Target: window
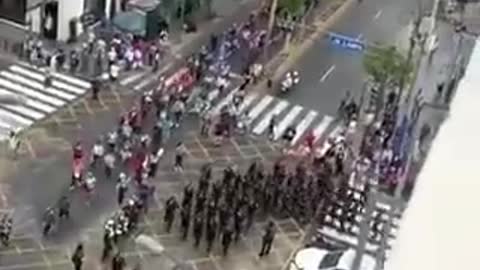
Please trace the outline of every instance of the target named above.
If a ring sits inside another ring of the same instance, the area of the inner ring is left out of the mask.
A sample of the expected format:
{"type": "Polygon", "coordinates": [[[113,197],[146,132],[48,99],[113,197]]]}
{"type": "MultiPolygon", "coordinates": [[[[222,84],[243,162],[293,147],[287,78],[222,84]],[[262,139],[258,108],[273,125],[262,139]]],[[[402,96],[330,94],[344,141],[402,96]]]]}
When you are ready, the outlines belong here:
{"type": "Polygon", "coordinates": [[[326,269],[328,269],[336,266],[343,255],[343,252],[334,252],[327,254],[320,263],[319,268],[319,270],[326,269]]]}

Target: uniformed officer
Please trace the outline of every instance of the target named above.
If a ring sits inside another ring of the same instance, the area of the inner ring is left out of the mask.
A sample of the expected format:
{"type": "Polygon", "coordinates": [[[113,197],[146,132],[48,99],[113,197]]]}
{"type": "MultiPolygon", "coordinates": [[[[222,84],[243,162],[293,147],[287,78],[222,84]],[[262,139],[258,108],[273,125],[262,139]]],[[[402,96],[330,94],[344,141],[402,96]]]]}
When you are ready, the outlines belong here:
{"type": "Polygon", "coordinates": [[[197,247],[199,246],[202,234],[203,226],[203,219],[201,214],[197,214],[195,217],[193,224],[193,230],[194,242],[194,246],[197,247]]]}
{"type": "Polygon", "coordinates": [[[265,232],[262,239],[262,245],[261,250],[259,254],[260,258],[261,257],[265,255],[268,255],[271,249],[272,244],[275,236],[276,231],[275,233],[274,223],[271,221],[270,221],[267,226],[265,230],[265,232]]]}
{"type": "Polygon", "coordinates": [[[231,222],[228,222],[223,231],[222,238],[223,255],[226,256],[228,253],[229,248],[232,240],[233,228],[231,227],[233,227],[231,222]]]}
{"type": "Polygon", "coordinates": [[[170,232],[171,227],[174,221],[175,215],[175,213],[178,207],[178,204],[176,200],[175,196],[171,196],[166,202],[164,220],[165,224],[165,228],[167,232],[170,232]]]}
{"type": "Polygon", "coordinates": [[[183,208],[181,212],[181,224],[182,238],[185,240],[187,238],[190,224],[190,209],[187,209],[183,208]]]}
{"type": "Polygon", "coordinates": [[[206,235],[207,247],[207,252],[209,253],[212,249],[213,245],[216,235],[218,224],[217,218],[212,218],[207,221],[206,235]]]}

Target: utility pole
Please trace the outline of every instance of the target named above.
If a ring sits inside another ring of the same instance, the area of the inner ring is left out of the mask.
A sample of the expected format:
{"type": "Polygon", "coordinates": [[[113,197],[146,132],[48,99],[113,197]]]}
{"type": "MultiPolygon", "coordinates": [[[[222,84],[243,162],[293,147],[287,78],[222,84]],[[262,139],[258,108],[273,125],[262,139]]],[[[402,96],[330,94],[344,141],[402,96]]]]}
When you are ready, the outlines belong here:
{"type": "Polygon", "coordinates": [[[367,244],[369,236],[370,230],[370,224],[374,210],[375,210],[376,205],[375,203],[377,199],[377,195],[375,191],[369,191],[367,194],[367,201],[365,209],[365,213],[363,218],[360,224],[360,230],[355,258],[354,259],[351,270],[360,270],[361,265],[363,257],[367,244]]]}
{"type": "Polygon", "coordinates": [[[275,22],[276,12],[278,4],[278,0],[272,0],[270,8],[269,19],[267,32],[267,36],[266,37],[267,43],[264,47],[264,51],[263,52],[265,61],[266,60],[268,59],[268,55],[269,49],[268,51],[270,41],[271,39],[273,29],[275,22]]]}

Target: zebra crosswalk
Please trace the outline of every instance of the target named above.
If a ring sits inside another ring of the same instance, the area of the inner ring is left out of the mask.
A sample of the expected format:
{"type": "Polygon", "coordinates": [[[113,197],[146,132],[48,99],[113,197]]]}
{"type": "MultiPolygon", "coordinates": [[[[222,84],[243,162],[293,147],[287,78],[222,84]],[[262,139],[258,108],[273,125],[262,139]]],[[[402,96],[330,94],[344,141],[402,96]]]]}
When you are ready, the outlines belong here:
{"type": "MultiPolygon", "coordinates": [[[[372,254],[376,254],[378,250],[384,247],[388,257],[388,251],[392,248],[398,232],[402,216],[401,212],[396,212],[391,215],[383,214],[377,225],[373,225],[373,221],[368,225],[369,229],[369,232],[366,238],[366,243],[365,250],[372,254]],[[387,223],[390,223],[389,231],[387,232],[387,223]],[[374,233],[376,229],[379,233],[374,233]]],[[[313,237],[324,237],[332,241],[336,241],[347,245],[354,248],[360,245],[361,223],[364,218],[363,213],[358,213],[355,217],[355,221],[348,230],[348,232],[340,230],[340,226],[335,216],[327,215],[323,226],[316,229],[316,231],[313,237]]],[[[380,202],[376,202],[374,212],[379,212],[384,213],[389,210],[391,206],[380,202]]]]}
{"type": "MultiPolygon", "coordinates": [[[[280,139],[282,135],[290,126],[294,127],[297,133],[291,142],[292,147],[302,140],[309,130],[313,131],[317,140],[324,137],[332,131],[336,132],[335,122],[333,117],[328,115],[320,115],[317,111],[309,109],[297,104],[293,104],[287,100],[269,95],[260,95],[257,93],[250,93],[244,99],[239,108],[239,113],[247,112],[248,116],[248,125],[253,135],[261,136],[267,132],[269,122],[274,115],[277,120],[273,139],[276,140],[280,139]]],[[[235,88],[212,108],[211,113],[218,114],[224,106],[230,103],[237,90],[235,88]]]]}
{"type": "Polygon", "coordinates": [[[34,66],[24,63],[17,63],[9,66],[4,70],[0,71],[0,96],[5,97],[14,97],[16,102],[0,102],[0,141],[7,138],[9,131],[21,131],[52,114],[62,107],[72,102],[87,92],[91,87],[90,82],[71,76],[55,72],[51,72],[52,78],[52,83],[50,87],[44,87],[45,71],[34,66]]]}

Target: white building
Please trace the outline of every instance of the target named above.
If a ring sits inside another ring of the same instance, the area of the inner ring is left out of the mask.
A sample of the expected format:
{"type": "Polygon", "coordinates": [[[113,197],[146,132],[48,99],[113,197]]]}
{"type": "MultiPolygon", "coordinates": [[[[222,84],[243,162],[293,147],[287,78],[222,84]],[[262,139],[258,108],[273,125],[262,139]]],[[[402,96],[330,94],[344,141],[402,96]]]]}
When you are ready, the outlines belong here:
{"type": "Polygon", "coordinates": [[[14,15],[4,14],[0,11],[0,17],[4,20],[8,20],[10,23],[22,28],[29,29],[36,33],[40,33],[48,38],[67,41],[71,34],[71,19],[77,19],[78,23],[75,29],[78,35],[84,30],[80,22],[84,22],[93,18],[99,18],[103,17],[110,18],[115,12],[119,10],[125,0],[7,0],[5,1],[0,1],[0,7],[5,13],[9,10],[21,10],[14,15]]]}
{"type": "Polygon", "coordinates": [[[478,121],[480,114],[480,42],[477,41],[464,76],[460,82],[455,96],[452,103],[449,117],[441,127],[423,169],[418,178],[415,190],[404,216],[397,239],[390,257],[385,266],[385,270],[441,270],[464,269],[480,269],[478,264],[480,236],[480,127],[478,121]]]}

